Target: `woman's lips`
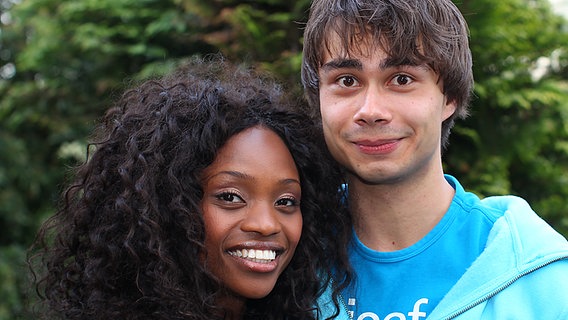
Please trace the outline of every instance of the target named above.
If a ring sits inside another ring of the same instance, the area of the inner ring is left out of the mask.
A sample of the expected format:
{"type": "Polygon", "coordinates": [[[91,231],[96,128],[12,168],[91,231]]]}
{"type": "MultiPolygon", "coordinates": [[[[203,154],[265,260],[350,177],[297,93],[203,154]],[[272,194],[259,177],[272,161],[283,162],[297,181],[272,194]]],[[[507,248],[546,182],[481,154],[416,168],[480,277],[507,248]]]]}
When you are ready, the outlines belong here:
{"type": "Polygon", "coordinates": [[[247,249],[238,249],[236,250],[227,251],[230,255],[245,259],[256,260],[260,262],[267,262],[272,261],[276,259],[276,250],[269,250],[247,249]]]}
{"type": "Polygon", "coordinates": [[[278,266],[280,260],[279,257],[285,250],[283,248],[271,246],[266,247],[266,245],[259,245],[255,246],[242,246],[233,248],[226,251],[234,261],[243,266],[249,271],[256,272],[265,273],[274,271],[278,266]]]}

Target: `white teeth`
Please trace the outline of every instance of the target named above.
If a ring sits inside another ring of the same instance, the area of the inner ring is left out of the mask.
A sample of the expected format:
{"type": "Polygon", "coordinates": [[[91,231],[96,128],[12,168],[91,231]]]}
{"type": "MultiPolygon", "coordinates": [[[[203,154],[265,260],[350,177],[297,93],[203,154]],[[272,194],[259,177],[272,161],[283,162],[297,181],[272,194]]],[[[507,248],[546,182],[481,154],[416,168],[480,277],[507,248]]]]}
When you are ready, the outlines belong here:
{"type": "Polygon", "coordinates": [[[271,261],[275,259],[276,257],[276,252],[272,250],[265,250],[244,249],[240,250],[236,250],[227,252],[231,255],[238,257],[249,259],[256,261],[260,260],[265,261],[271,261]]]}

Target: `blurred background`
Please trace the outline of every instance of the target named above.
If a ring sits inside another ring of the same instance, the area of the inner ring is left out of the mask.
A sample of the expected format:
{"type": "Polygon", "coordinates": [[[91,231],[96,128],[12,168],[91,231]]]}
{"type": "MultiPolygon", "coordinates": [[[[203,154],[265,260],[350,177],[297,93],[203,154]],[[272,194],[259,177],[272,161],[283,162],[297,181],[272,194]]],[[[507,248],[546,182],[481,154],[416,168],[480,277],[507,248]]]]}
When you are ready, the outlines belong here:
{"type": "MultiPolygon", "coordinates": [[[[268,0],[242,1],[217,0],[0,0],[0,319],[32,319],[27,311],[34,298],[25,261],[26,251],[33,240],[39,224],[54,212],[57,199],[72,168],[85,159],[87,137],[108,106],[130,83],[168,72],[190,57],[220,52],[233,61],[242,61],[276,74],[292,91],[301,94],[300,73],[303,24],[307,18],[310,1],[268,0]]],[[[476,82],[471,117],[455,126],[444,160],[445,170],[459,178],[464,186],[481,196],[507,194],[520,195],[529,201],[537,212],[560,232],[568,237],[568,43],[568,0],[459,0],[458,5],[469,22],[476,82]]]]}

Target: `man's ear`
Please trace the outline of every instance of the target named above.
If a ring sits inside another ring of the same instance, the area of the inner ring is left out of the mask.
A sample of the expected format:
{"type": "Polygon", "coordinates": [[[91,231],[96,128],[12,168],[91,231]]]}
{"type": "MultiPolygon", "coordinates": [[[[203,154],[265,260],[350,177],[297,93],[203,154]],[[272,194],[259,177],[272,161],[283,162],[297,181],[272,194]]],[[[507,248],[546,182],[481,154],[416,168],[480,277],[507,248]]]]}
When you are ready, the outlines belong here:
{"type": "Polygon", "coordinates": [[[448,102],[448,100],[446,100],[446,101],[443,112],[442,113],[442,122],[446,120],[455,113],[457,109],[457,105],[456,100],[455,100],[448,102]]]}

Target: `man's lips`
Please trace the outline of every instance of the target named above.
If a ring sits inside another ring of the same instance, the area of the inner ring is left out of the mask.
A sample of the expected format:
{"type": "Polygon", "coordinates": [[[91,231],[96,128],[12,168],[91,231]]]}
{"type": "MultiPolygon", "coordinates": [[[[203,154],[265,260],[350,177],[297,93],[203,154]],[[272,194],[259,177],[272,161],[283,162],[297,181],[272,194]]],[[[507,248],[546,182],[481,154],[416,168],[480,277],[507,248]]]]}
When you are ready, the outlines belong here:
{"type": "Polygon", "coordinates": [[[383,139],[379,140],[359,140],[352,142],[356,147],[364,153],[369,154],[386,154],[394,151],[398,146],[401,139],[383,139]]]}

